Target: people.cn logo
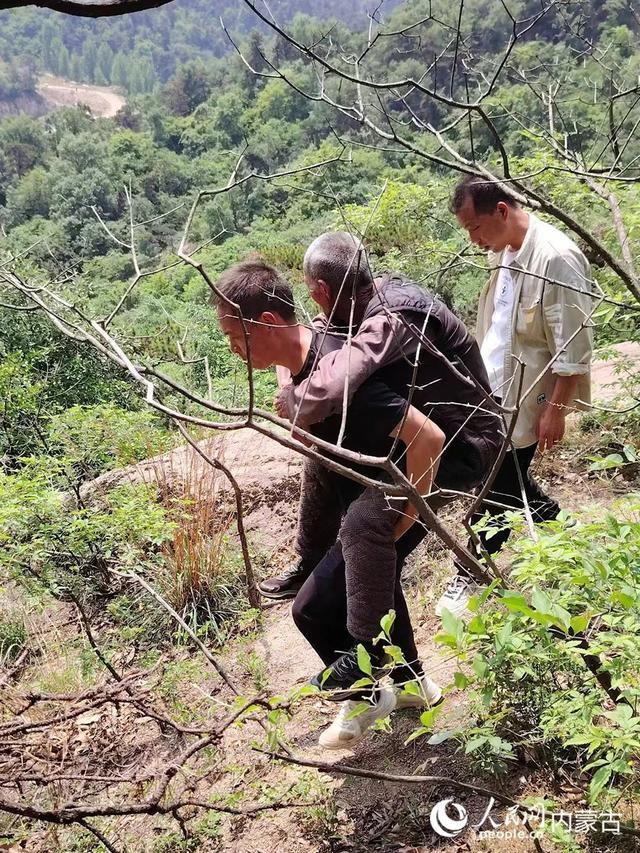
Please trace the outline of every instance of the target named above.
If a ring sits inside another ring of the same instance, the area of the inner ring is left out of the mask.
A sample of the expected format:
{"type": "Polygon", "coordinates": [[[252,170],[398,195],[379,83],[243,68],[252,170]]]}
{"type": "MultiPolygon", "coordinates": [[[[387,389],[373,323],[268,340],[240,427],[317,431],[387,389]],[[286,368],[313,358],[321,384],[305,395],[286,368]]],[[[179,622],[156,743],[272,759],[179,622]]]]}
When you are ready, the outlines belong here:
{"type": "Polygon", "coordinates": [[[430,815],[430,824],[434,831],[440,836],[448,838],[453,838],[459,835],[464,829],[468,822],[468,817],[466,809],[460,804],[454,802],[452,798],[448,798],[440,801],[432,808],[430,815]],[[452,818],[448,813],[446,808],[450,805],[457,814],[457,818],[452,818]]]}

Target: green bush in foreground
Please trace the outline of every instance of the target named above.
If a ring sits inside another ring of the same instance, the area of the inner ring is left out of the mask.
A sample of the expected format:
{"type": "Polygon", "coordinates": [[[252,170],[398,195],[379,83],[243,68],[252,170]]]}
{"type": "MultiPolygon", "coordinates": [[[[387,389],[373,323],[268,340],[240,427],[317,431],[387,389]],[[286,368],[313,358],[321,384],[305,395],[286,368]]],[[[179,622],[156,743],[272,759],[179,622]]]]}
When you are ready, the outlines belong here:
{"type": "Polygon", "coordinates": [[[473,615],[467,624],[447,612],[443,619],[444,631],[436,639],[457,653],[461,667],[454,677],[456,687],[473,687],[479,721],[475,728],[449,733],[462,741],[465,752],[485,763],[509,760],[517,750],[557,767],[590,773],[590,798],[594,802],[615,783],[636,785],[640,743],[640,715],[636,712],[640,689],[640,496],[633,495],[613,506],[615,511],[596,521],[580,521],[571,527],[561,520],[540,526],[537,541],[524,537],[514,544],[515,556],[510,576],[510,589],[504,589],[498,581],[471,602],[473,615]],[[622,697],[614,707],[585,665],[579,647],[586,638],[590,654],[596,655],[622,697]]]}

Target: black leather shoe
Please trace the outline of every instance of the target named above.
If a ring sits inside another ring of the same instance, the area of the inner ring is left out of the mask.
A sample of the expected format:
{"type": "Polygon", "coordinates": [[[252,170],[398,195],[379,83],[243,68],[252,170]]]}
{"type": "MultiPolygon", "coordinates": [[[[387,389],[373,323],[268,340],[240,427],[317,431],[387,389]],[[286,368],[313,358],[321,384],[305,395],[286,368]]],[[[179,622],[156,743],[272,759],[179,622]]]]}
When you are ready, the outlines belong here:
{"type": "Polygon", "coordinates": [[[298,563],[286,570],[279,576],[261,581],[258,585],[258,589],[262,596],[269,599],[280,600],[295,598],[302,585],[313,571],[314,566],[304,559],[300,559],[298,563]]]}
{"type": "MultiPolygon", "coordinates": [[[[359,687],[354,690],[352,686],[361,679],[369,677],[359,668],[357,656],[357,644],[342,655],[328,667],[323,670],[311,679],[310,684],[329,694],[322,697],[331,701],[342,701],[352,699],[369,699],[375,689],[375,685],[359,687]],[[328,669],[328,675],[324,677],[328,669]]],[[[372,653],[368,648],[371,661],[372,672],[374,679],[379,675],[383,674],[384,670],[380,665],[377,654],[372,653]]]]}

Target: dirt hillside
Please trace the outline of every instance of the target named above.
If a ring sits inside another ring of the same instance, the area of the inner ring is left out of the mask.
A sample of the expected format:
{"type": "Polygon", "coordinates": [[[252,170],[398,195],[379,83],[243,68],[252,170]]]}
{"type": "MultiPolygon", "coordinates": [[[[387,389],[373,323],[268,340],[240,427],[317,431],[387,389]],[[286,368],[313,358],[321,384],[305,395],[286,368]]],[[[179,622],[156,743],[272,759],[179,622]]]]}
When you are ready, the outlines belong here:
{"type": "Polygon", "coordinates": [[[112,87],[96,86],[78,83],[60,78],[44,75],[40,79],[37,89],[38,93],[53,107],[70,106],[81,104],[87,105],[95,117],[113,117],[125,104],[125,99],[119,91],[112,87]]]}

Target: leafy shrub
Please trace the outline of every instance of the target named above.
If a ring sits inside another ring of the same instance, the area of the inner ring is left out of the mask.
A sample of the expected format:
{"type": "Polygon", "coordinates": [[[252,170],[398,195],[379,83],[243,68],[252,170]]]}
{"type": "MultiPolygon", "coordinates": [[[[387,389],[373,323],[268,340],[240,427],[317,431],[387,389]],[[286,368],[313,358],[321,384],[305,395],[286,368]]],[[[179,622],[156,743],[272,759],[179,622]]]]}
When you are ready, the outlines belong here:
{"type": "MultiPolygon", "coordinates": [[[[586,445],[584,455],[589,462],[588,470],[591,475],[604,479],[615,478],[618,483],[630,482],[637,483],[640,478],[640,409],[635,402],[640,396],[640,375],[633,360],[619,358],[615,368],[616,380],[620,390],[608,405],[609,411],[593,410],[582,416],[579,423],[579,429],[583,434],[586,445]]],[[[606,357],[613,351],[606,351],[602,354],[606,357]]]]}
{"type": "Polygon", "coordinates": [[[74,406],[51,419],[49,430],[49,444],[51,451],[72,461],[73,467],[83,479],[93,478],[103,471],[128,465],[157,454],[170,448],[174,442],[172,436],[162,425],[159,419],[148,410],[128,411],[111,404],[90,406],[74,406]]]}
{"type": "Polygon", "coordinates": [[[246,609],[244,573],[239,558],[231,554],[227,537],[230,517],[219,508],[218,497],[209,480],[203,481],[201,468],[194,469],[191,483],[180,494],[160,482],[159,486],[125,484],[115,488],[89,505],[80,504],[56,488],[69,460],[46,457],[29,459],[17,474],[0,473],[0,572],[37,591],[45,589],[61,599],[76,598],[90,604],[106,606],[106,611],[121,628],[123,639],[170,639],[170,617],[138,584],[119,575],[131,570],[147,578],[195,631],[222,641],[230,624],[246,609]]]}
{"type": "Polygon", "coordinates": [[[110,570],[131,568],[142,570],[153,560],[154,552],[171,536],[172,526],[156,497],[155,490],[146,485],[125,485],[114,489],[102,499],[90,506],[78,506],[55,488],[55,481],[65,463],[60,460],[58,470],[50,458],[31,460],[17,475],[0,474],[0,567],[24,583],[44,586],[63,599],[70,593],[86,599],[113,588],[110,570]]]}
{"type": "Polygon", "coordinates": [[[617,505],[617,513],[596,521],[580,521],[568,528],[562,520],[541,526],[538,541],[523,538],[514,545],[516,556],[510,578],[515,589],[503,589],[498,581],[472,601],[473,618],[467,624],[448,613],[443,618],[444,631],[437,639],[457,652],[462,667],[455,680],[458,687],[474,686],[480,724],[473,729],[456,732],[468,753],[505,759],[511,751],[504,746],[536,753],[538,759],[591,773],[590,796],[594,801],[619,777],[636,784],[636,764],[640,749],[640,718],[635,710],[640,693],[640,496],[635,495],[617,505]],[[613,688],[621,690],[619,703],[614,708],[585,665],[580,646],[586,639],[589,653],[601,659],[601,670],[610,676],[613,688]]]}

